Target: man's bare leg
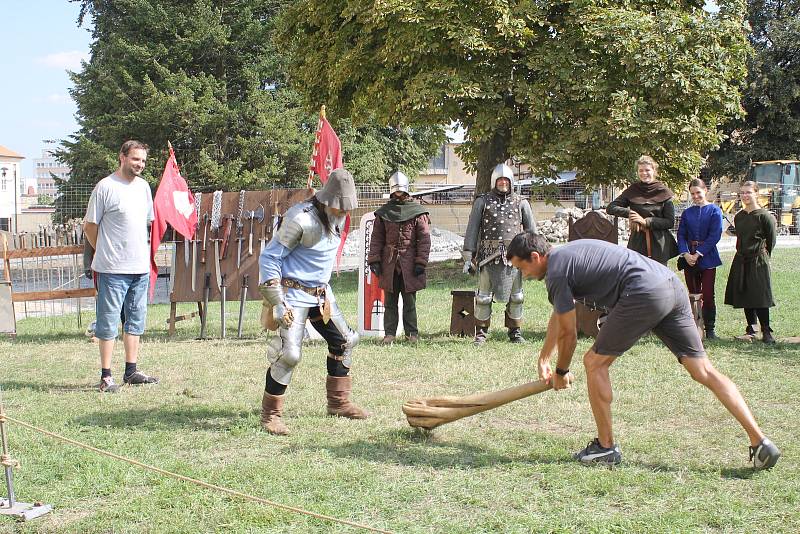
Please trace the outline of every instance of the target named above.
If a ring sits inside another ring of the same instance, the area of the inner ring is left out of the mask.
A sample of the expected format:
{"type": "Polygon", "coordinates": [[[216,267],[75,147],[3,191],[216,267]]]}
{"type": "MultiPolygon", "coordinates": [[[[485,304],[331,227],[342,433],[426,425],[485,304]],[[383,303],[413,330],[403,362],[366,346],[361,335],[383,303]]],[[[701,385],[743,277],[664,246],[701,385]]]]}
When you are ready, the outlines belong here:
{"type": "Polygon", "coordinates": [[[125,352],[125,359],[126,363],[136,363],[138,359],[138,355],[140,343],[140,336],[127,333],[124,333],[123,340],[125,352]]]}
{"type": "Polygon", "coordinates": [[[609,372],[609,368],[616,358],[612,356],[606,356],[598,354],[591,349],[584,355],[584,365],[586,372],[587,387],[589,399],[597,428],[597,436],[601,446],[608,448],[614,446],[611,411],[611,406],[613,395],[609,372]]]}
{"type": "Polygon", "coordinates": [[[749,438],[752,447],[758,445],[765,436],[759,427],[745,401],[735,384],[726,376],[715,369],[708,358],[701,358],[681,357],[680,362],[687,370],[693,379],[710,389],[724,406],[742,426],[749,438]]]}
{"type": "Polygon", "coordinates": [[[100,339],[98,342],[100,353],[101,369],[110,369],[113,352],[115,343],[115,339],[105,340],[100,339]]]}

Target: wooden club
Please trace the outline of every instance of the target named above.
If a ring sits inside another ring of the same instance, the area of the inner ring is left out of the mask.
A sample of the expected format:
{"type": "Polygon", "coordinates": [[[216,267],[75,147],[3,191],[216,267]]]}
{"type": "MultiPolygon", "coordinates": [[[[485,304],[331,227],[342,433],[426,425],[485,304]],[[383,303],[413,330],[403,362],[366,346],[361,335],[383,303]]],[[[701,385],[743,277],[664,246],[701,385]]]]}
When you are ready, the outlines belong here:
{"type": "Polygon", "coordinates": [[[504,405],[504,404],[544,392],[553,387],[542,380],[538,380],[494,392],[480,393],[461,397],[451,396],[434,397],[425,399],[412,399],[403,404],[402,409],[407,418],[409,425],[430,430],[447,423],[504,405]]]}

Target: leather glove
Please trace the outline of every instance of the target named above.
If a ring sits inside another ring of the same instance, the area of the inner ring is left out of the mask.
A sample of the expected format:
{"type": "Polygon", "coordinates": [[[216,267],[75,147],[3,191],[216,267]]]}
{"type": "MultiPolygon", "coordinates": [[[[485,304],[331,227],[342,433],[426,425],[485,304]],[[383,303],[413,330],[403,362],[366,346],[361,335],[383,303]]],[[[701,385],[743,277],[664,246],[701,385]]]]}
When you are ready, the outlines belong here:
{"type": "Polygon", "coordinates": [[[465,274],[469,274],[474,275],[475,273],[475,269],[473,264],[471,260],[469,261],[465,261],[463,268],[463,273],[465,274]]]}
{"type": "Polygon", "coordinates": [[[273,312],[274,318],[280,327],[286,328],[288,329],[291,325],[293,321],[293,312],[292,308],[288,305],[282,302],[282,303],[273,306],[273,312]]]}
{"type": "Polygon", "coordinates": [[[425,267],[419,264],[415,264],[414,271],[414,275],[417,276],[421,276],[425,271],[425,267]]]}
{"type": "Polygon", "coordinates": [[[380,263],[376,262],[369,265],[369,267],[372,273],[373,273],[377,276],[381,276],[382,272],[382,268],[380,263]]]}

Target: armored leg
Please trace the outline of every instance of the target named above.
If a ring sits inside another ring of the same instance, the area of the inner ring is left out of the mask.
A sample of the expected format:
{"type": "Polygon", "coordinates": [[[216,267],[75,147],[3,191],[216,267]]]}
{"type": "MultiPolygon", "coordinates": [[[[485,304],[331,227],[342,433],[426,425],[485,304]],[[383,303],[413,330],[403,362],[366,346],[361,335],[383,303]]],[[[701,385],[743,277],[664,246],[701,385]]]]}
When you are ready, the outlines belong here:
{"type": "Polygon", "coordinates": [[[292,324],[287,328],[280,327],[277,335],[271,336],[267,343],[267,358],[270,363],[270,374],[275,381],[283,385],[289,385],[294,368],[300,361],[302,354],[302,345],[305,328],[305,323],[311,308],[293,307],[294,317],[292,324]]]}
{"type": "Polygon", "coordinates": [[[506,306],[505,315],[505,325],[508,329],[521,327],[522,321],[524,296],[522,286],[521,274],[519,270],[515,270],[514,278],[512,284],[509,301],[506,306]]]}
{"type": "Polygon", "coordinates": [[[475,306],[474,313],[476,325],[488,328],[491,321],[493,294],[490,275],[488,269],[481,269],[479,276],[478,290],[475,297],[475,306]]]}

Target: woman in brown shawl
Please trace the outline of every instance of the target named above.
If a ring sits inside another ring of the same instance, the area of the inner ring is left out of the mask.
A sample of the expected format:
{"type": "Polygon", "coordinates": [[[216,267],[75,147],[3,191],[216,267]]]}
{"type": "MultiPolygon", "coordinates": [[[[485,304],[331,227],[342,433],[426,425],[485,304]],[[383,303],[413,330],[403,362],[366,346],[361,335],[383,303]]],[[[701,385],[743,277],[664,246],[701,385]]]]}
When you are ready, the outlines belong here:
{"type": "Polygon", "coordinates": [[[673,193],[663,182],[657,180],[658,165],[650,156],[641,156],[636,163],[639,181],[625,189],[615,200],[608,204],[606,211],[610,215],[628,218],[631,231],[628,243],[628,248],[636,251],[656,261],[665,265],[669,259],[678,256],[677,243],[670,231],[674,225],[674,205],[672,201],[673,193]]]}
{"type": "Polygon", "coordinates": [[[747,325],[744,338],[751,340],[755,337],[757,321],[761,324],[763,342],[769,344],[776,343],[770,327],[769,308],[775,305],[772,292],[769,260],[776,241],[776,222],[772,214],[757,203],[757,185],[751,181],[745,181],[740,187],[740,197],[744,208],[734,216],[734,226],[737,238],[735,255],[732,261],[725,294],[725,303],[736,308],[744,308],[747,325]]]}

